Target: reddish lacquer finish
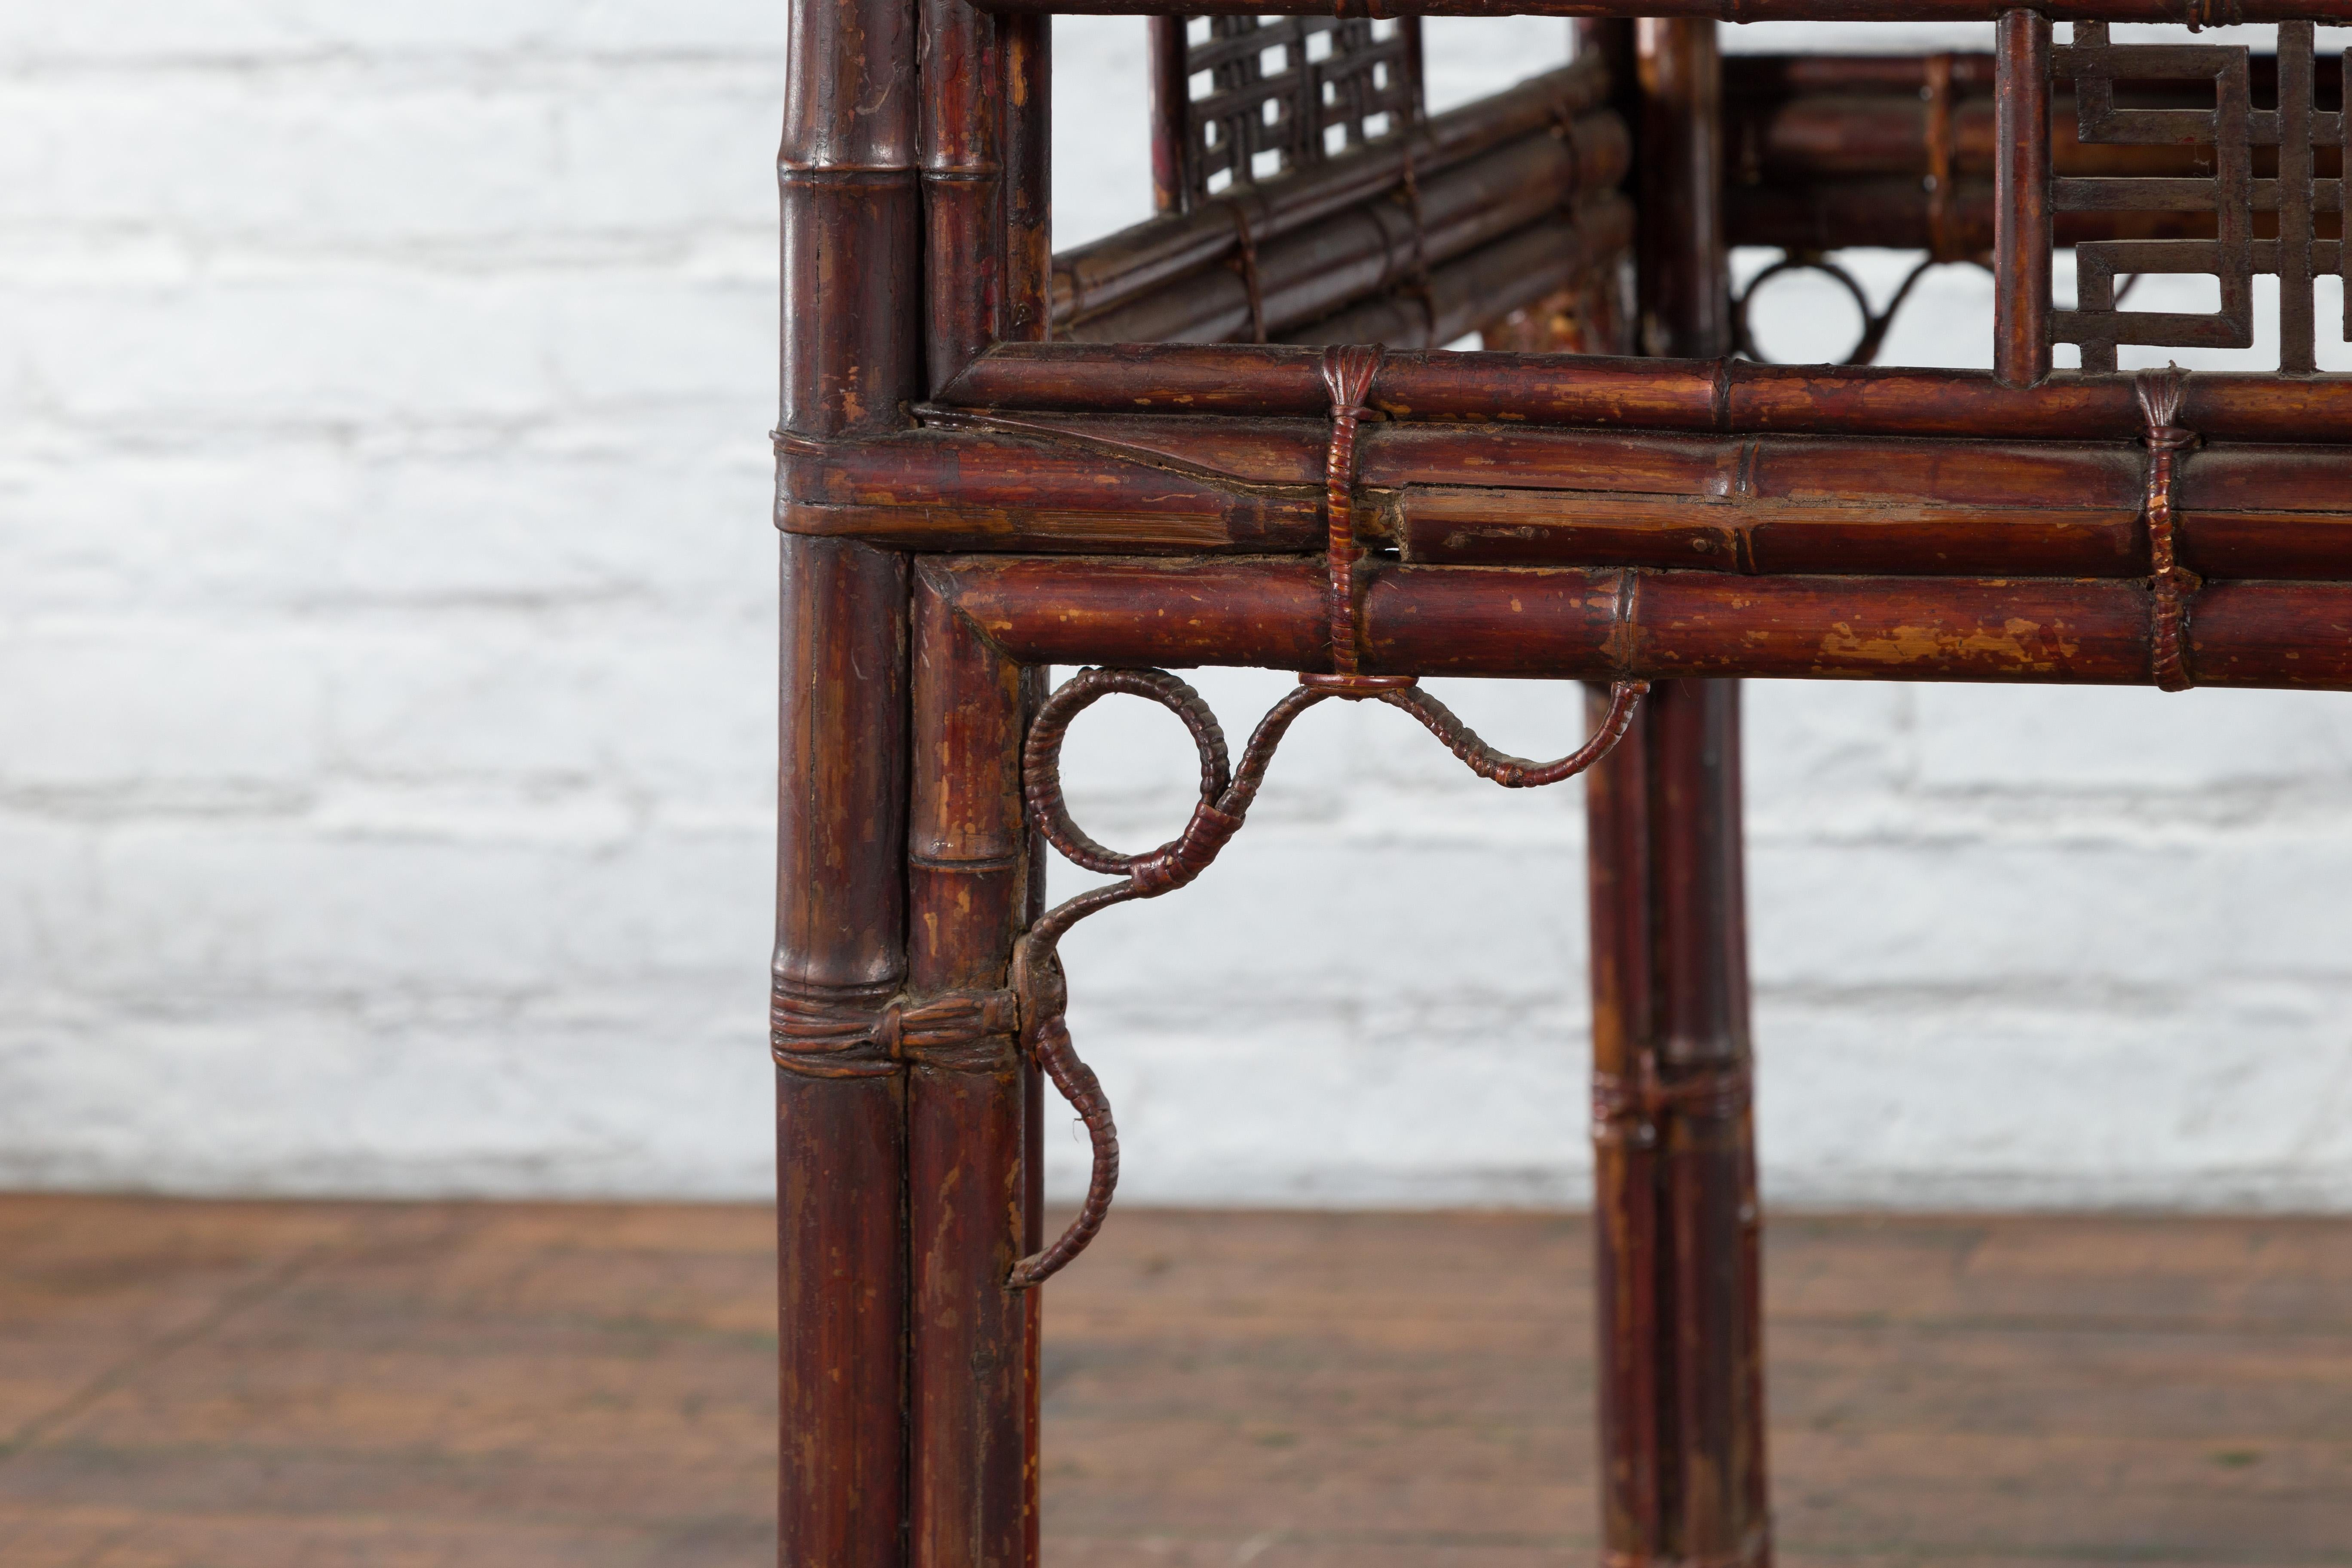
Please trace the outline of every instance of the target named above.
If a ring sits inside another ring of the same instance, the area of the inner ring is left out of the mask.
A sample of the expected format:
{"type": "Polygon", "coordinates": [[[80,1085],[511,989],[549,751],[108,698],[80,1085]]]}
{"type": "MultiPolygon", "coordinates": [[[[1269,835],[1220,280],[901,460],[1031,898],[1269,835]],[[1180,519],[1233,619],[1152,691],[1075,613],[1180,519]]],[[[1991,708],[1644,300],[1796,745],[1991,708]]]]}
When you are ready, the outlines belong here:
{"type": "MultiPolygon", "coordinates": [[[[1156,218],[1057,258],[1050,241],[1050,11],[1131,9],[1117,0],[793,0],[781,182],[784,323],[775,518],[783,534],[778,911],[772,1022],[779,1129],[781,1563],[864,1568],[1025,1568],[1038,1561],[1039,1299],[1110,1215],[1118,1163],[1115,1110],[1069,1029],[1060,934],[1213,872],[1293,720],[1329,700],[1395,706],[1481,777],[1511,788],[1589,777],[1602,1509],[1610,1568],[1769,1563],[1753,1093],[1741,838],[1739,677],[2352,689],[2352,377],[2310,374],[2313,277],[2340,260],[2341,72],[2290,22],[2277,59],[2107,41],[2106,20],[2271,21],[2269,0],[2074,0],[2032,14],[1974,0],[1659,0],[1643,22],[1580,0],[1574,64],[1435,118],[1420,110],[1417,30],[1386,31],[1255,0],[1188,43],[1181,17],[1156,21],[1156,218]],[[1727,245],[1789,246],[1792,268],[1832,243],[1905,245],[1997,272],[1992,372],[1767,365],[1738,356],[1727,245]],[[1177,839],[1131,855],[1087,839],[1059,789],[1060,740],[1084,706],[1114,697],[1168,705],[1200,747],[1201,800],[1177,839]],[[1719,60],[1709,17],[1894,18],[1999,17],[1994,55],[1719,60]],[[1591,680],[1590,727],[1548,763],[1503,756],[1418,684],[1430,674],[1591,680]],[[2247,331],[2248,278],[2278,274],[2287,374],[2053,372],[2053,342],[2110,364],[2117,343],[2210,342],[2247,331]],[[1085,1122],[1096,1169],[1076,1224],[1046,1235],[1038,1168],[1048,1079],[1085,1122]],[[1298,672],[1299,684],[1232,743],[1177,667],[1256,666],[1298,672]],[[2107,274],[2126,264],[2218,268],[2219,314],[2130,319],[2107,274]],[[1208,192],[1239,154],[1206,127],[1315,88],[1314,119],[1250,130],[1287,168],[1208,192]],[[2063,310],[2051,300],[2052,247],[2081,243],[2093,292],[2063,310]],[[1048,905],[1047,845],[1097,879],[1048,905]],[[1293,63],[1271,88],[1246,63],[1269,40],[1293,63]],[[1441,352],[1473,329],[1517,353],[1441,352]],[[2225,141],[2221,157],[2173,133],[2194,121],[2225,141]],[[1052,665],[1093,667],[1049,692],[1052,665]]],[[[1502,11],[1489,0],[1437,0],[1430,15],[1502,11]]]]}

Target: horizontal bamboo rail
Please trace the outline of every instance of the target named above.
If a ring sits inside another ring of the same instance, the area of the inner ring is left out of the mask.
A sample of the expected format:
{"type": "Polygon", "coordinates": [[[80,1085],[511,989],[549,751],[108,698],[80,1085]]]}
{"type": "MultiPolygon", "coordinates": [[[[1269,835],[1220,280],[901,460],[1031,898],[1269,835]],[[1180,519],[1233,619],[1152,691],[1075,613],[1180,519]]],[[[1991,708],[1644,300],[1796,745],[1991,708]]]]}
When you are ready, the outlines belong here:
{"type": "MultiPolygon", "coordinates": [[[[2146,684],[2154,680],[2154,595],[2139,582],[2093,579],[1727,578],[1704,573],[1402,565],[1372,571],[1361,604],[1365,669],[1370,673],[1600,679],[1729,677],[2146,684]]],[[[1290,559],[1164,563],[1004,557],[930,557],[919,567],[929,584],[1007,655],[1023,662],[1138,666],[1234,665],[1326,671],[1331,661],[1320,564],[1290,559]]],[[[2197,685],[2352,690],[2352,584],[2228,582],[2197,593],[2188,620],[2186,666],[2197,685]]]]}
{"type": "MultiPolygon", "coordinates": [[[[1935,203],[1916,174],[1871,179],[1830,180],[1728,187],[1725,193],[1725,219],[1730,244],[1824,252],[1855,247],[1930,251],[1938,248],[1935,203]]],[[[2210,239],[2216,227],[2210,212],[2058,212],[2053,220],[2053,240],[2062,247],[2110,239],[2210,239]]],[[[1964,258],[1990,252],[1994,236],[1993,184],[1990,180],[1957,179],[1944,220],[1942,247],[1948,255],[1964,258]]],[[[2275,224],[2257,216],[2257,236],[2274,238],[2275,224]]],[[[2322,222],[2321,237],[2335,238],[2335,225],[2322,222]]]]}
{"type": "MultiPolygon", "coordinates": [[[[1929,161],[1931,127],[1929,60],[1946,61],[1950,81],[1948,142],[1955,171],[1990,179],[1995,150],[1992,55],[1956,54],[1948,56],[1843,57],[1731,56],[1725,59],[1727,160],[1734,184],[1923,173],[1929,161]]],[[[2190,176],[2203,173],[2196,147],[2081,142],[2074,93],[2062,83],[2053,94],[2053,158],[2059,175],[2190,176]]],[[[2210,86],[2129,82],[2117,84],[2135,104],[2210,108],[2210,86]]],[[[2275,57],[2257,54],[2249,58],[2252,94],[2264,101],[2275,92],[2275,57]]],[[[2315,61],[2316,88],[2322,101],[2336,97],[2341,69],[2336,59],[2315,61]]],[[[2329,149],[2319,149],[2319,174],[2334,176],[2329,149]]],[[[2255,165],[2265,175],[2273,165],[2266,148],[2255,165]]]]}
{"type": "Polygon", "coordinates": [[[1239,195],[1213,197],[1188,215],[1153,219],[1055,257],[1050,304],[1056,334],[1192,273],[1238,258],[1244,229],[1260,249],[1324,219],[1402,190],[1408,166],[1423,184],[1447,169],[1508,143],[1568,124],[1607,103],[1611,87],[1605,63],[1590,55],[1469,106],[1433,117],[1411,132],[1239,195]]]}
{"type": "Polygon", "coordinates": [[[1304,344],[1376,342],[1404,349],[1440,348],[1483,325],[1544,300],[1624,253],[1633,238],[1634,216],[1631,202],[1612,195],[1582,204],[1569,216],[1532,224],[1432,271],[1425,287],[1398,286],[1302,328],[1281,334],[1285,342],[1304,344]]]}
{"type": "MultiPolygon", "coordinates": [[[[1418,180],[1418,207],[1386,195],[1326,216],[1276,240],[1255,242],[1255,304],[1248,271],[1216,264],[1185,275],[1056,333],[1071,341],[1099,342],[1213,342],[1249,338],[1257,321],[1277,340],[1370,296],[1403,286],[1445,264],[1558,215],[1580,194],[1612,191],[1630,161],[1630,140],[1620,118],[1605,110],[1579,118],[1561,135],[1543,131],[1418,180]]],[[[1600,236],[1623,231],[1605,250],[1622,249],[1632,236],[1631,210],[1619,217],[1602,209],[1600,236]]],[[[1474,314],[1474,321],[1504,313],[1491,306],[1474,314]]]]}
{"type": "MultiPolygon", "coordinates": [[[[1341,14],[1356,16],[1630,17],[1645,16],[1741,23],[1769,21],[1916,22],[1988,21],[2014,7],[2005,0],[1365,0],[1360,5],[1342,0],[1341,14]]],[[[2053,20],[2185,24],[2202,26],[2305,19],[2332,23],[2352,20],[2352,5],[2346,0],[2048,0],[2037,9],[2053,20]]],[[[1003,14],[1156,15],[1162,0],[987,0],[982,8],[1003,14]]],[[[1328,15],[1334,9],[1329,0],[1188,0],[1187,15],[1328,15]]]]}
{"type": "MultiPolygon", "coordinates": [[[[1949,189],[1934,193],[1924,177],[1935,165],[1937,121],[1928,57],[1733,57],[1726,60],[1727,225],[1733,242],[1811,251],[1859,246],[1937,249],[1949,256],[1980,255],[1993,245],[1993,163],[1996,137],[1990,54],[1933,56],[1948,86],[1943,132],[1951,174],[1949,189]]],[[[2052,158],[2058,177],[2191,178],[2205,174],[2197,147],[2082,142],[2073,92],[2063,88],[2053,94],[2052,158]]],[[[2062,246],[2099,239],[2210,237],[2216,227],[2210,213],[2155,211],[2058,213],[2054,237],[2062,246]]],[[[2340,232],[2339,152],[2317,152],[2319,237],[2333,238],[2340,232]]],[[[2256,153],[2256,236],[2275,236],[2277,192],[2267,181],[2276,160],[2273,149],[2256,153]]],[[[2129,83],[2133,101],[2195,104],[2196,92],[2175,83],[2129,83]]],[[[2275,76],[2274,56],[2251,59],[2258,97],[2275,76]]],[[[2317,73],[2322,98],[2336,93],[2341,68],[2331,59],[2317,73]]]]}
{"type": "MultiPolygon", "coordinates": [[[[1374,423],[1358,436],[1356,531],[1415,563],[1627,565],[1751,574],[2143,576],[2150,570],[2142,510],[2147,454],[2137,442],[2045,442],[1643,433],[1467,425],[1374,423]]],[[[787,531],[850,536],[929,551],[1312,553],[1325,546],[1322,473],[1328,432],[1318,421],[1079,416],[1009,418],[930,413],[941,426],[845,447],[788,443],[779,522],[787,531]]],[[[2177,458],[2173,512],[2182,563],[2208,576],[2352,580],[2352,447],[2213,442],[2177,458]]]]}
{"type": "MultiPolygon", "coordinates": [[[[2055,375],[2033,386],[2002,386],[1988,372],[1898,367],[1777,366],[1741,361],[1410,351],[1389,353],[1373,380],[1367,405],[1393,419],[1748,433],[1797,433],[2094,440],[2136,438],[2144,427],[2130,375],[2055,375]]],[[[1003,344],[982,356],[937,395],[942,405],[1011,412],[1171,413],[1324,417],[1329,405],[1317,351],[1276,345],[1003,344]]],[[[2200,373],[2188,377],[2179,423],[2210,438],[2298,442],[2352,441],[2352,374],[2293,377],[2200,373]]]]}

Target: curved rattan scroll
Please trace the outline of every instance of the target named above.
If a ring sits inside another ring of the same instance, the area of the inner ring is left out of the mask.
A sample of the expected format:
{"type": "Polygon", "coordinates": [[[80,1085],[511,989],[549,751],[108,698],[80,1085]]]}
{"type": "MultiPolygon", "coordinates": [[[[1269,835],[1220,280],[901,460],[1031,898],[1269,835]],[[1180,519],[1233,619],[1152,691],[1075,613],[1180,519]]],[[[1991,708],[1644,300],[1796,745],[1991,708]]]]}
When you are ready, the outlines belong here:
{"type": "Polygon", "coordinates": [[[1020,997],[1024,1046],[1080,1116],[1093,1146],[1089,1188],[1077,1217],[1052,1245],[1015,1264],[1008,1283],[1018,1289],[1043,1282],[1087,1247],[1108,1215],[1118,1174],[1119,1152],[1112,1110],[1095,1075],[1075,1051],[1066,1020],[1066,994],[1057,956],[1059,940],[1081,919],[1118,903],[1159,896],[1195,880],[1239,829],[1281,741],[1298,715],[1325,700],[1377,700],[1409,712],[1477,774],[1507,787],[1538,787],[1573,777],[1607,755],[1630,726],[1646,682],[1618,681],[1602,724],[1580,750],[1549,763],[1535,763],[1497,752],[1435,697],[1402,677],[1307,675],[1259,721],[1236,765],[1229,763],[1225,738],[1212,710],[1191,686],[1165,670],[1083,669],[1055,691],[1036,715],[1024,748],[1024,790],[1030,822],[1073,864],[1125,879],[1093,889],[1053,907],[1020,941],[1013,956],[1013,985],[1020,997]],[[1062,748],[1072,722],[1088,707],[1113,692],[1142,697],[1174,712],[1193,739],[1201,762],[1200,798],[1178,837],[1145,853],[1127,854],[1104,847],[1078,827],[1067,809],[1059,772],[1062,748]]]}
{"type": "Polygon", "coordinates": [[[1947,258],[1930,254],[1910,270],[1883,310],[1874,310],[1864,288],[1850,272],[1822,251],[1790,250],[1759,272],[1731,300],[1735,351],[1758,363],[1771,363],[1756,345],[1749,320],[1752,300],[1768,281],[1787,272],[1813,271],[1828,277],[1843,288],[1855,301],[1864,327],[1853,349],[1837,363],[1855,366],[1874,364],[1895,320],[1927,271],[1952,260],[1968,260],[1984,266],[1982,258],[1947,258]]]}

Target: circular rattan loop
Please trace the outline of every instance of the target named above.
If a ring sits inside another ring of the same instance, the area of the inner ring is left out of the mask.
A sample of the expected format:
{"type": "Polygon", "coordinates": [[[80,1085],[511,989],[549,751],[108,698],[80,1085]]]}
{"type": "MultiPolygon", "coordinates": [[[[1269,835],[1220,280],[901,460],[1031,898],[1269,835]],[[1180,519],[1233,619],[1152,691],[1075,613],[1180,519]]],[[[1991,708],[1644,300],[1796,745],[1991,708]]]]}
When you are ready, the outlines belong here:
{"type": "Polygon", "coordinates": [[[1748,318],[1752,302],[1767,283],[1780,275],[1809,271],[1823,274],[1841,285],[1854,301],[1862,324],[1861,333],[1849,355],[1833,363],[1850,364],[1868,363],[1865,353],[1874,357],[1877,317],[1863,287],[1846,269],[1824,257],[1804,252],[1790,252],[1767,266],[1736,296],[1733,304],[1733,337],[1738,352],[1751,359],[1766,363],[1754,340],[1748,318]]]}
{"type": "Polygon", "coordinates": [[[1945,258],[1932,254],[1913,267],[1884,310],[1874,311],[1862,285],[1842,266],[1817,251],[1791,250],[1763,268],[1731,300],[1735,352],[1757,363],[1772,363],[1757,347],[1748,318],[1752,300],[1768,281],[1784,273],[1813,270],[1830,277],[1845,289],[1855,303],[1863,323],[1860,338],[1845,358],[1831,363],[1856,366],[1874,363],[1895,319],[1921,279],[1932,268],[1959,258],[1988,266],[1981,258],[1945,258]]]}
{"type": "Polygon", "coordinates": [[[1192,687],[1166,671],[1088,668],[1064,682],[1039,710],[1024,747],[1024,791],[1033,822],[1058,852],[1081,868],[1106,875],[1124,876],[1173,855],[1197,833],[1201,816],[1213,810],[1232,780],[1225,738],[1213,712],[1192,687]],[[1115,692],[1141,697],[1165,707],[1182,722],[1195,745],[1201,761],[1201,799],[1184,834],[1143,854],[1124,854],[1099,844],[1076,826],[1068,810],[1059,773],[1060,754],[1072,721],[1091,704],[1115,692]]]}

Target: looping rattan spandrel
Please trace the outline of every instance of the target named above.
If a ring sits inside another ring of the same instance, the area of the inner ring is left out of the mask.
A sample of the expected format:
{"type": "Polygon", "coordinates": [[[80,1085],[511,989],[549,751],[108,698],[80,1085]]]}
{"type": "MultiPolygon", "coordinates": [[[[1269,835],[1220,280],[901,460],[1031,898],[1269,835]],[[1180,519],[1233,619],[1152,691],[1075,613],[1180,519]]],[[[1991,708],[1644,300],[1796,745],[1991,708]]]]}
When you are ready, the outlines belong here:
{"type": "MultiPolygon", "coordinates": [[[[1332,698],[1398,708],[1484,777],[1515,787],[1584,775],[1591,880],[1594,1192],[1604,1561],[1619,1568],[1769,1563],[1739,789],[1739,677],[2352,688],[2352,379],[2318,373],[2314,280],[2345,268],[2343,59],[2319,55],[2306,0],[2057,0],[2041,12],[1936,0],[1648,0],[1649,21],[1580,0],[1575,60],[1475,105],[1424,112],[1416,21],[1297,3],[1152,20],[1157,218],[1055,255],[1049,241],[1050,11],[1140,9],[1129,0],[793,0],[783,153],[784,398],[776,435],[784,589],[779,910],[771,1037],[778,1090],[782,1562],[887,1568],[1037,1561],[1037,1286],[1102,1225],[1118,1173],[1112,1109],[1070,1040],[1059,943],[1078,920],[1198,879],[1240,829],[1289,725],[1332,698]],[[1759,364],[1726,258],[1739,245],[1775,247],[1791,270],[1869,245],[1922,258],[1850,357],[1884,357],[1894,313],[1930,266],[1980,262],[1994,271],[1991,372],[1759,364]],[[1169,707],[1200,751],[1200,798],[1179,837],[1140,855],[1099,846],[1071,819],[1058,766],[1072,721],[1113,693],[1169,707]],[[1497,754],[1419,683],[1434,675],[1587,681],[1591,738],[1543,764],[1497,754]],[[1994,20],[1990,54],[1719,58],[1715,20],[1994,20]],[[1040,1176],[1045,1084],[1068,1098],[1093,1142],[1093,1176],[1075,1224],[1048,1237],[1040,1176]],[[1204,664],[1297,673],[1236,758],[1180,668],[1204,664]],[[2253,279],[2280,279],[2278,373],[2111,372],[2134,353],[2211,353],[2258,336],[2253,279]],[[2274,53],[2196,37],[2115,43],[2111,23],[2274,26],[2274,53]],[[2128,279],[2203,271],[2215,310],[2126,309],[2128,279]],[[1111,880],[1049,906],[1042,847],[1111,880]],[[2080,290],[2060,300],[2055,257],[2073,249],[2080,290]]],[[[1429,15],[1544,10],[1546,0],[1430,0],[1429,15]]]]}

